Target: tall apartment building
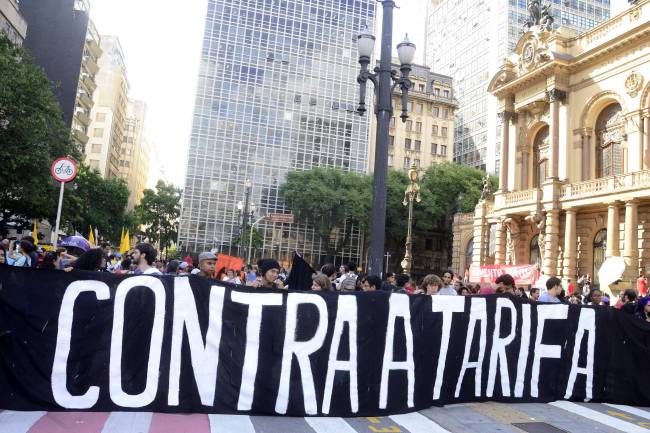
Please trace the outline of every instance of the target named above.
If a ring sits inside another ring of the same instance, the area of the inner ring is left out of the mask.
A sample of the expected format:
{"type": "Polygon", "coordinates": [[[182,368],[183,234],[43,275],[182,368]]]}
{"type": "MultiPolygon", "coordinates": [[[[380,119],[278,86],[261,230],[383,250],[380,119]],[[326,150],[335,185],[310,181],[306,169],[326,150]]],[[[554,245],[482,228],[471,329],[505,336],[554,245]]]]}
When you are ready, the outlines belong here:
{"type": "MultiPolygon", "coordinates": [[[[245,2],[237,0],[209,0],[194,116],[187,167],[179,234],[183,251],[198,252],[215,247],[228,252],[240,226],[236,204],[244,199],[246,178],[252,179],[251,200],[257,207],[255,218],[274,213],[288,213],[277,192],[288,171],[317,167],[330,167],[353,172],[366,172],[370,116],[359,116],[355,111],[359,90],[356,78],[359,70],[356,45],[353,39],[365,22],[374,29],[376,0],[351,0],[343,2],[300,0],[245,2]]],[[[313,230],[304,225],[262,221],[256,227],[264,233],[264,244],[258,255],[274,255],[284,261],[296,250],[304,254],[307,260],[317,265],[327,249],[313,230]]],[[[358,260],[361,255],[359,231],[354,231],[343,249],[344,258],[358,260]]]]}
{"type": "Polygon", "coordinates": [[[37,64],[41,66],[54,86],[54,92],[61,107],[66,124],[73,129],[73,136],[82,145],[87,139],[87,127],[77,114],[82,109],[89,113],[92,106],[92,90],[97,69],[96,60],[101,54],[98,44],[98,36],[89,19],[89,3],[85,0],[20,0],[20,10],[28,25],[28,30],[24,45],[33,55],[37,64]]]}
{"type": "Polygon", "coordinates": [[[85,149],[86,163],[91,167],[97,169],[104,178],[115,178],[120,176],[120,157],[125,134],[129,85],[123,51],[118,38],[114,36],[101,36],[101,47],[103,54],[99,62],[99,73],[97,77],[97,89],[94,95],[94,104],[91,114],[90,138],[85,149]]]}
{"type": "MultiPolygon", "coordinates": [[[[454,113],[458,105],[454,95],[452,78],[434,73],[426,66],[414,65],[410,76],[413,86],[409,93],[409,119],[404,123],[399,117],[402,109],[401,94],[397,89],[394,93],[393,100],[394,114],[390,122],[389,149],[389,156],[388,163],[390,168],[408,170],[413,165],[425,169],[435,163],[451,161],[453,157],[453,145],[454,113]]],[[[372,171],[376,145],[376,116],[372,115],[371,127],[369,169],[372,171]]],[[[393,69],[399,69],[399,65],[394,64],[393,69]]]]}
{"type": "Polygon", "coordinates": [[[120,153],[119,170],[119,176],[127,182],[128,188],[130,193],[128,205],[129,210],[133,209],[142,199],[144,190],[147,186],[149,172],[150,154],[150,148],[145,133],[146,105],[144,102],[130,99],[128,102],[125,133],[124,139],[120,153]]]}
{"type": "MultiPolygon", "coordinates": [[[[528,18],[527,2],[522,0],[428,0],[425,39],[425,63],[435,71],[453,77],[459,103],[454,134],[454,160],[459,163],[496,173],[498,169],[500,134],[501,127],[497,122],[496,101],[487,91],[489,80],[497,72],[501,60],[509,56],[522,33],[524,23],[528,18]]],[[[565,1],[553,0],[551,9],[557,26],[567,27],[575,31],[587,30],[610,17],[610,0],[597,0],[565,1]]]]}
{"type": "Polygon", "coordinates": [[[19,8],[19,4],[17,0],[0,0],[0,31],[6,34],[9,39],[16,45],[22,45],[26,36],[27,28],[27,23],[25,19],[21,14],[19,8]]]}

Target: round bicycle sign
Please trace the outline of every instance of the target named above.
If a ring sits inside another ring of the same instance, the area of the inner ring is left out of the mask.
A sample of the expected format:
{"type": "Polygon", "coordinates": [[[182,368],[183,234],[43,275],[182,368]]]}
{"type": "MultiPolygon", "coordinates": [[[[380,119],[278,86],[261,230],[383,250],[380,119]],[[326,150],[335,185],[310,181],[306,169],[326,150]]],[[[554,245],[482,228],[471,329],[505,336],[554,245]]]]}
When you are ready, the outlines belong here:
{"type": "Polygon", "coordinates": [[[77,168],[76,164],[72,159],[65,157],[56,159],[51,167],[51,171],[53,178],[60,182],[66,183],[74,180],[77,174],[77,168]]]}

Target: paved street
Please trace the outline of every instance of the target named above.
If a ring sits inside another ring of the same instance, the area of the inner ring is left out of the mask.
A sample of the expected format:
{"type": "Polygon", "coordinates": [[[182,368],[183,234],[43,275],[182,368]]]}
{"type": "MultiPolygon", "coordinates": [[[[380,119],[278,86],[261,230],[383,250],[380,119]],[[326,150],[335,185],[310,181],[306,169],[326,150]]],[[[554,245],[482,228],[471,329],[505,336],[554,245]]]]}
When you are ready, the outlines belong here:
{"type": "Polygon", "coordinates": [[[515,433],[519,432],[544,433],[556,433],[560,432],[581,433],[650,432],[650,408],[597,404],[580,404],[561,401],[549,404],[508,404],[488,403],[447,406],[443,408],[431,408],[418,413],[379,418],[305,418],[259,417],[216,415],[179,415],[140,413],[81,413],[77,412],[57,413],[4,411],[0,413],[0,433],[380,433],[515,433]]]}

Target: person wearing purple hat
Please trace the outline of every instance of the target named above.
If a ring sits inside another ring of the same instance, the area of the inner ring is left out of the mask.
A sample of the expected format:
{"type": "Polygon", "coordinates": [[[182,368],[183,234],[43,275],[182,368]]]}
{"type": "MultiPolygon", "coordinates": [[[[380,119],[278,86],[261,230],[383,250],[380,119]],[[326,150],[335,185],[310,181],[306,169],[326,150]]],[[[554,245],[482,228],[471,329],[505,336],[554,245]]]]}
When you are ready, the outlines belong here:
{"type": "Polygon", "coordinates": [[[636,313],[636,317],[647,322],[650,322],[650,296],[645,296],[647,297],[640,298],[637,305],[636,313]]]}

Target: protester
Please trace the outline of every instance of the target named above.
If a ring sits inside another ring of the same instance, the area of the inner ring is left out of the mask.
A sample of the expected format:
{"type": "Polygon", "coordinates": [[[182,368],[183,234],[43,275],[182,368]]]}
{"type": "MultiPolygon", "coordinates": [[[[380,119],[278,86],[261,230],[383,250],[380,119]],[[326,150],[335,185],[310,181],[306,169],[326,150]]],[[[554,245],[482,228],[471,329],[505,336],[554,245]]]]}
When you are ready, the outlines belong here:
{"type": "MultiPolygon", "coordinates": [[[[227,282],[233,284],[241,285],[242,284],[240,279],[236,274],[234,270],[230,269],[228,269],[225,276],[224,276],[222,281],[227,282]]],[[[215,265],[216,267],[216,263],[215,261],[215,265]]]]}
{"type": "Polygon", "coordinates": [[[137,269],[133,272],[136,274],[153,275],[160,275],[162,274],[158,269],[153,266],[157,256],[157,252],[152,245],[145,243],[139,243],[132,252],[132,261],[137,265],[137,269]]]}
{"type": "Polygon", "coordinates": [[[321,267],[321,273],[328,277],[328,278],[331,282],[332,286],[332,290],[336,290],[336,282],[335,282],[337,277],[336,272],[336,268],[334,264],[328,263],[321,267]]]}
{"type": "Polygon", "coordinates": [[[0,245],[0,264],[5,264],[7,263],[6,258],[6,251],[4,247],[5,246],[0,245]]]}
{"type": "Polygon", "coordinates": [[[521,287],[517,287],[515,290],[515,296],[525,299],[528,299],[528,297],[526,294],[525,288],[521,287]]]}
{"type": "Polygon", "coordinates": [[[647,278],[643,272],[641,272],[637,280],[637,291],[639,295],[645,297],[647,294],[648,286],[648,282],[647,278]]]}
{"type": "Polygon", "coordinates": [[[366,276],[361,279],[362,283],[362,289],[364,292],[381,290],[382,282],[380,278],[376,276],[366,276]]]}
{"type": "Polygon", "coordinates": [[[341,266],[341,270],[342,274],[337,283],[337,290],[345,292],[350,292],[355,290],[356,286],[357,275],[354,271],[356,268],[356,264],[350,263],[351,264],[341,266]]]}
{"type": "Polygon", "coordinates": [[[530,292],[529,290],[530,295],[530,299],[534,301],[538,301],[540,297],[540,289],[536,287],[531,287],[530,292]]]}
{"type": "Polygon", "coordinates": [[[539,297],[539,302],[552,303],[561,303],[559,297],[562,291],[562,283],[560,279],[556,277],[550,277],[546,282],[547,291],[539,297]]]}
{"type": "Polygon", "coordinates": [[[397,286],[396,276],[393,272],[388,272],[386,275],[386,281],[383,283],[382,287],[382,291],[392,292],[396,290],[397,286]]]}
{"type": "Polygon", "coordinates": [[[330,279],[325,275],[321,273],[318,273],[312,276],[313,283],[311,289],[314,291],[332,291],[332,285],[330,279]]]}
{"type": "Polygon", "coordinates": [[[636,310],[636,317],[647,322],[650,322],[650,296],[647,296],[640,299],[637,305],[636,310]]]}
{"type": "Polygon", "coordinates": [[[177,275],[179,266],[181,262],[178,260],[173,259],[169,261],[165,270],[165,274],[170,275],[177,275]]]}
{"type": "Polygon", "coordinates": [[[260,277],[250,284],[253,287],[258,288],[277,289],[283,287],[278,280],[280,269],[279,263],[274,259],[263,259],[258,262],[258,268],[260,272],[260,277]]]}
{"type": "Polygon", "coordinates": [[[408,275],[404,274],[399,274],[395,276],[396,283],[395,287],[393,290],[394,293],[402,293],[406,294],[407,292],[405,287],[408,282],[409,282],[410,278],[408,275]]]}
{"type": "Polygon", "coordinates": [[[8,251],[7,259],[7,263],[14,266],[21,267],[32,267],[32,261],[31,254],[35,249],[32,243],[26,240],[22,240],[17,243],[12,240],[8,251]]]}
{"type": "Polygon", "coordinates": [[[442,286],[437,293],[440,295],[446,295],[455,296],[459,294],[455,289],[452,281],[453,279],[453,275],[451,271],[447,271],[443,273],[442,280],[442,286]]]}
{"type": "Polygon", "coordinates": [[[431,295],[437,295],[443,283],[441,279],[436,275],[430,274],[425,276],[420,286],[420,287],[424,294],[431,295]]]}
{"type": "Polygon", "coordinates": [[[67,271],[74,269],[74,270],[97,271],[102,271],[105,267],[106,263],[103,250],[100,248],[93,248],[83,253],[75,262],[72,266],[65,269],[67,271]]]}
{"type": "Polygon", "coordinates": [[[638,297],[636,289],[626,289],[621,293],[620,300],[621,304],[617,306],[620,310],[629,314],[634,314],[636,309],[636,302],[638,297]]]}
{"type": "Polygon", "coordinates": [[[595,289],[591,290],[586,298],[586,301],[587,305],[602,305],[602,292],[598,289],[595,289]]]}
{"type": "Polygon", "coordinates": [[[30,265],[32,268],[36,268],[38,264],[39,259],[39,255],[37,251],[37,249],[35,245],[35,239],[31,236],[27,235],[29,236],[23,236],[21,242],[29,242],[32,246],[31,251],[28,253],[30,257],[30,265]]]}
{"type": "Polygon", "coordinates": [[[509,274],[503,274],[498,277],[495,282],[497,286],[496,291],[497,294],[509,293],[514,295],[515,281],[513,277],[509,274]]]}
{"type": "Polygon", "coordinates": [[[60,262],[60,255],[55,252],[48,252],[44,257],[41,266],[42,269],[53,270],[59,270],[60,262]]]}
{"type": "Polygon", "coordinates": [[[359,273],[359,274],[357,277],[355,284],[355,291],[363,291],[363,281],[367,276],[367,274],[365,273],[359,273]]]}
{"type": "Polygon", "coordinates": [[[216,273],[217,256],[210,252],[204,252],[199,255],[199,266],[198,268],[199,272],[195,274],[202,277],[211,279],[215,279],[216,276],[215,271],[216,273]]]}

